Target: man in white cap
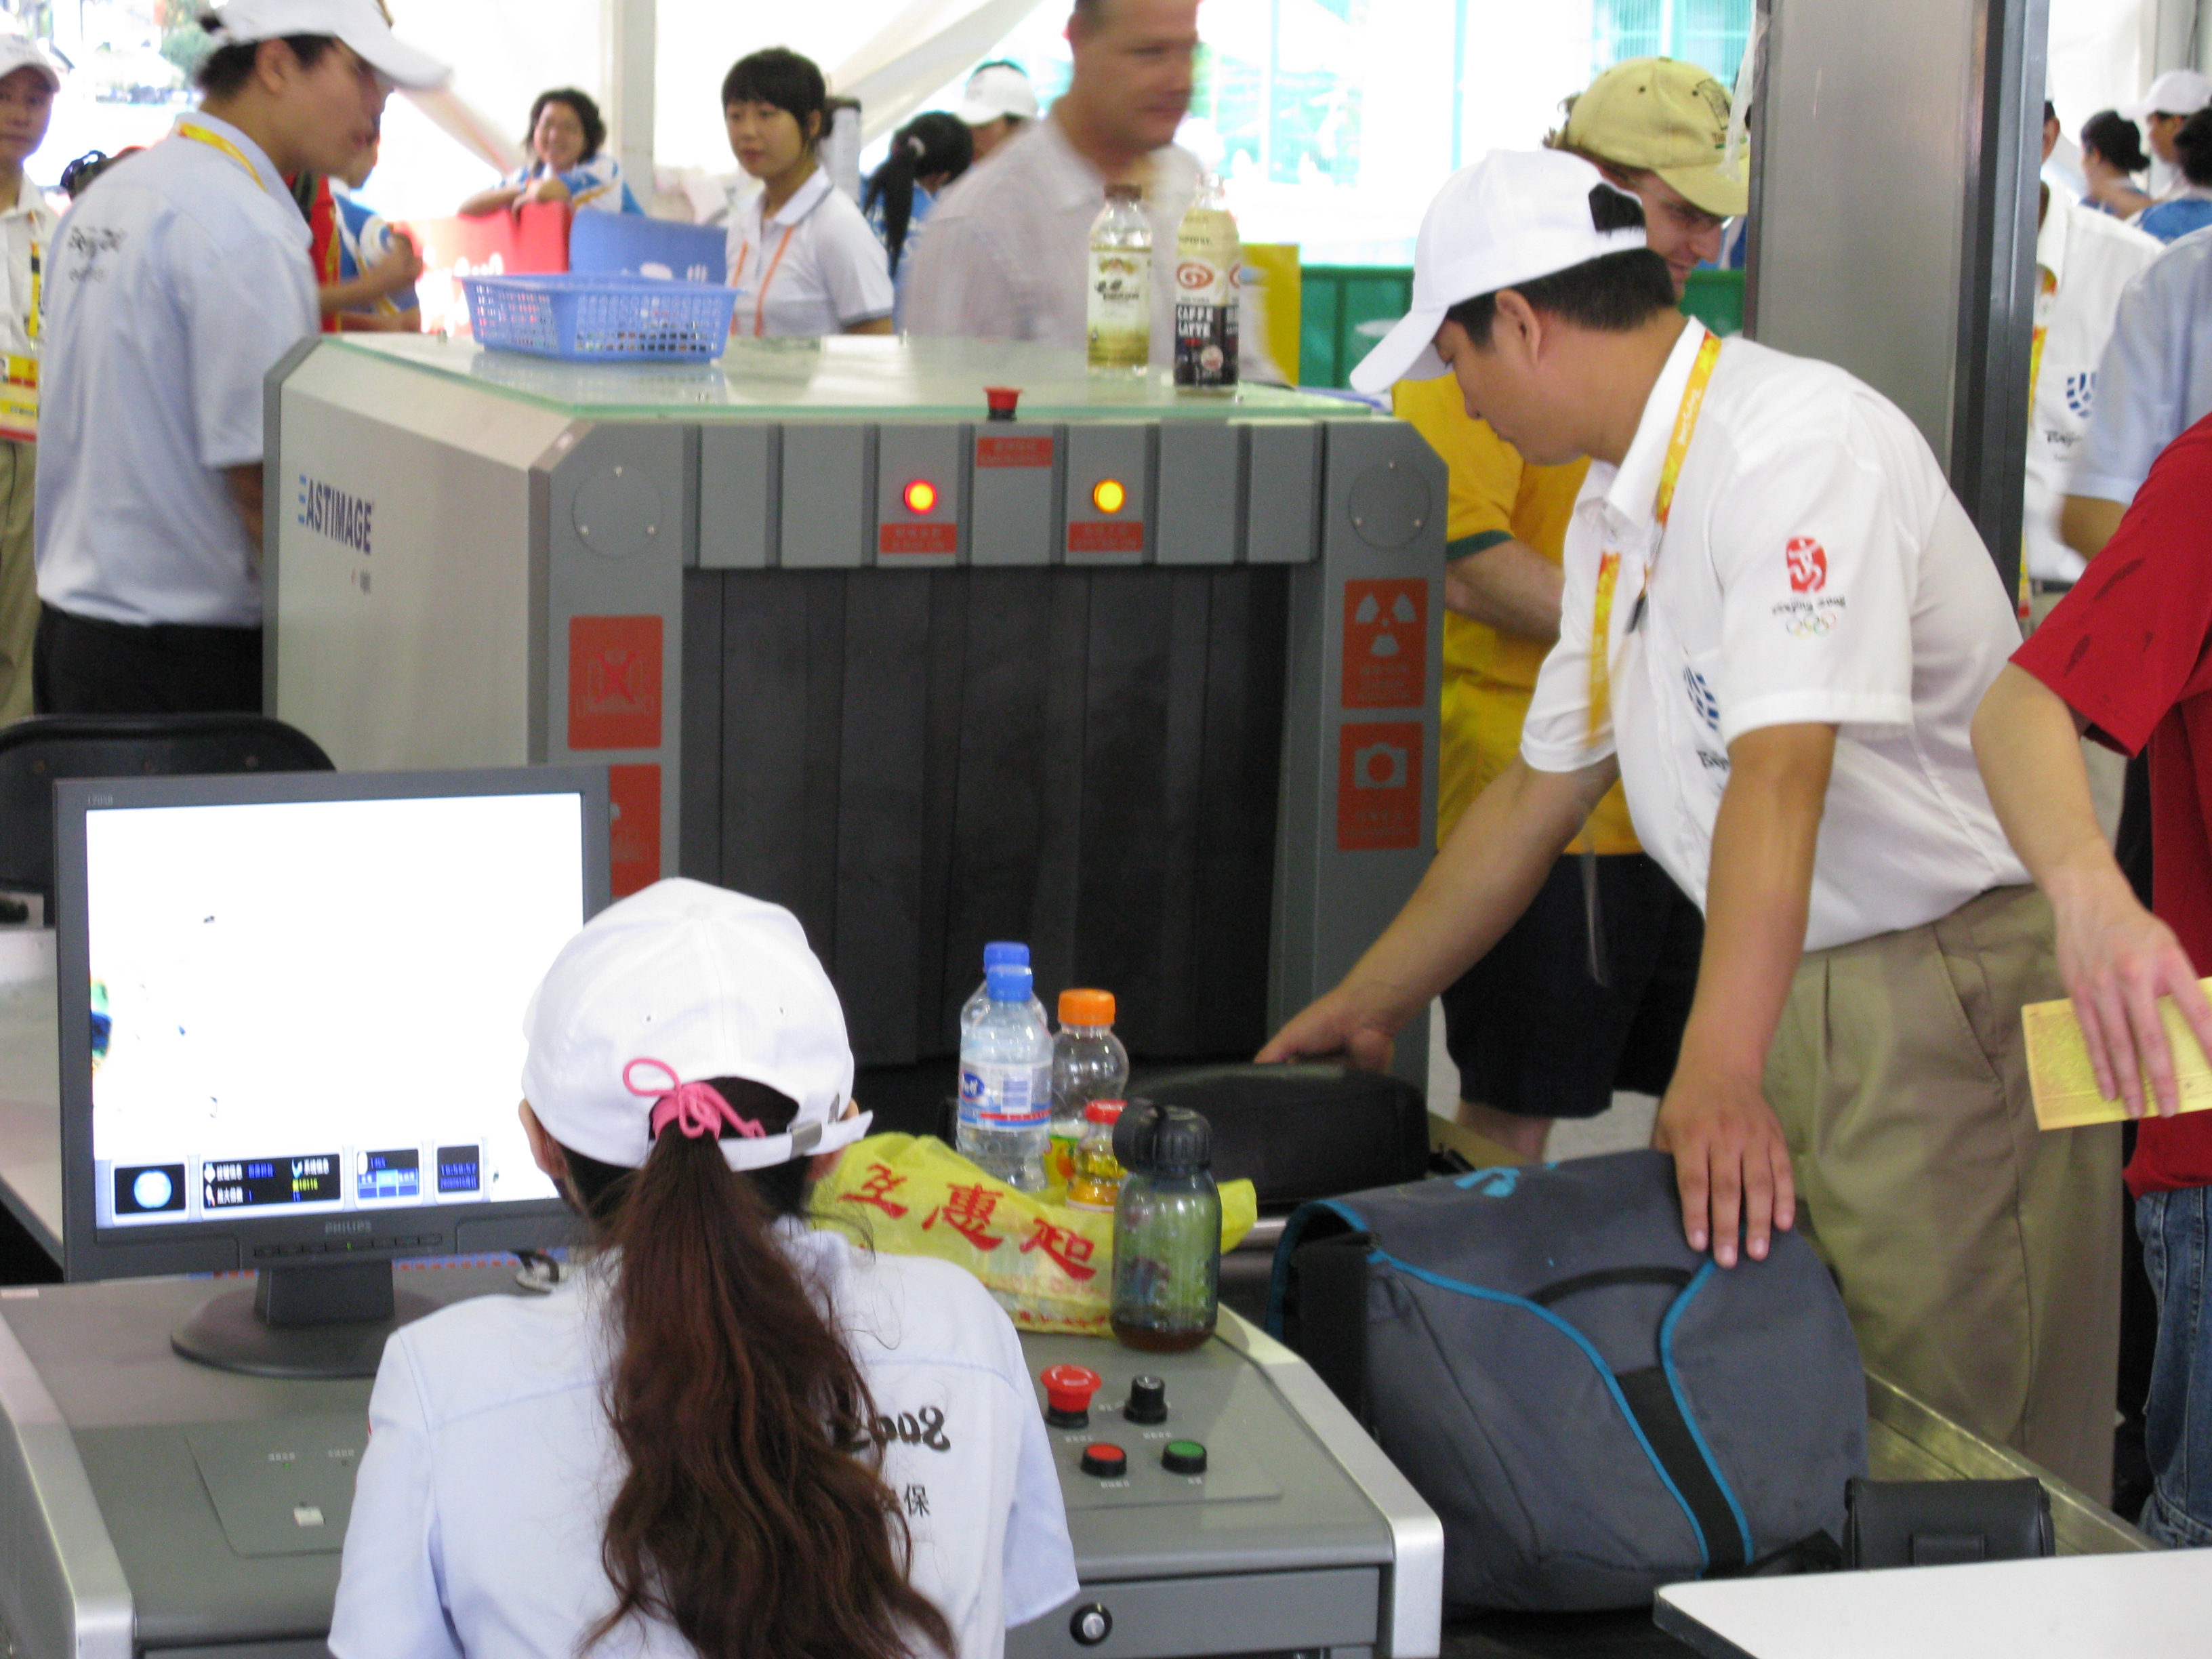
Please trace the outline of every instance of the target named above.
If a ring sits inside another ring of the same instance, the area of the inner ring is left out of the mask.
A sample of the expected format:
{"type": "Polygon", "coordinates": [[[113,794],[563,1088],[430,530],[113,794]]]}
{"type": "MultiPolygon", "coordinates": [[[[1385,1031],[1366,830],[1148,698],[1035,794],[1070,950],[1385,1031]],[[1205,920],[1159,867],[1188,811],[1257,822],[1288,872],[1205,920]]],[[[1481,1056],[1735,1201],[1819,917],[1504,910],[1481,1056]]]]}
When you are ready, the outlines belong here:
{"type": "Polygon", "coordinates": [[[260,708],[263,377],[319,320],[307,226],[285,182],[300,171],[343,173],[373,138],[391,86],[435,86],[445,68],[393,37],[377,0],[233,0],[209,19],[212,46],[196,74],[204,101],[165,138],[87,193],[62,222],[46,272],[43,454],[36,507],[40,623],[33,677],[41,712],[146,712],[260,708]]]}
{"type": "Polygon", "coordinates": [[[1362,390],[1449,368],[1469,406],[1532,462],[1592,461],[1566,539],[1560,639],[1543,664],[1517,758],[1465,813],[1413,899],[1342,982],[1279,1033],[1269,1057],[1340,1052],[1381,1064],[1395,1033],[1506,930],[1606,789],[1620,778],[1642,842],[1707,915],[1698,989],[1654,1142],[1674,1156],[1686,1239],[1724,1267],[1766,1254],[1772,1228],[1808,1221],[1837,1273],[1869,1365],[1980,1434],[2010,1443],[2094,1494],[2109,1486],[2116,1340],[2118,1139],[2106,1127],[2039,1136],[2026,1083],[2020,1006],[2060,994],[2048,911],[2006,842],[1973,765],[1967,722],[2018,639],[2009,597],[1923,438],[1896,407],[1834,367],[1715,337],[1677,313],[1663,263],[1644,247],[1640,209],[1575,156],[1496,153],[1446,183],[1418,239],[1413,309],[1353,374],[1362,390]]]}
{"type": "Polygon", "coordinates": [[[2212,105],[2212,78],[2195,69],[2174,69],[2158,75],[2141,99],[2118,112],[2142,126],[2153,158],[2171,170],[2179,166],[2173,139],[2183,125],[2193,115],[2212,105]]]}
{"type": "Polygon", "coordinates": [[[38,617],[33,529],[38,409],[40,291],[58,216],[23,173],[24,161],[43,143],[60,82],[58,72],[36,44],[18,35],[0,35],[0,261],[5,267],[9,297],[0,319],[0,348],[7,356],[4,385],[0,385],[0,726],[33,712],[31,655],[38,617]]]}
{"type": "Polygon", "coordinates": [[[1164,364],[1171,350],[1176,232],[1197,185],[1197,161],[1171,141],[1189,107],[1199,0],[1075,0],[1066,32],[1074,64],[1071,84],[1049,112],[1003,146],[988,165],[972,168],[933,207],[927,236],[914,259],[904,301],[905,328],[915,337],[1030,340],[1080,350],[1086,342],[1089,232],[1112,183],[1140,185],[1153,236],[1152,361],[1164,364]]]}
{"type": "MultiPolygon", "coordinates": [[[[1609,1109],[1615,1090],[1662,1094],[1674,1063],[1697,972],[1703,925],[1697,908],[1638,842],[1620,789],[1610,789],[1531,904],[1502,940],[1442,994],[1446,1043],[1460,1077],[1459,1122],[1519,1158],[1540,1158],[1554,1119],[1593,1117],[1609,1109]]],[[[1394,411],[1416,427],[1448,464],[1449,489],[1437,826],[1440,845],[1468,802],[1515,757],[1540,664],[1559,630],[1561,543],[1589,463],[1534,465],[1468,410],[1450,377],[1402,380],[1391,389],[1394,411]]],[[[1569,120],[1549,142],[1583,156],[1644,204],[1649,246],[1664,260],[1678,297],[1698,264],[1717,258],[1726,222],[1747,209],[1748,155],[1729,150],[1729,94],[1698,65],[1646,57],[1613,65],[1570,102],[1569,120]]]]}
{"type": "Polygon", "coordinates": [[[1003,58],[981,64],[970,77],[954,114],[970,129],[974,146],[973,164],[979,164],[1039,116],[1040,104],[1032,82],[1018,65],[1003,58]]]}

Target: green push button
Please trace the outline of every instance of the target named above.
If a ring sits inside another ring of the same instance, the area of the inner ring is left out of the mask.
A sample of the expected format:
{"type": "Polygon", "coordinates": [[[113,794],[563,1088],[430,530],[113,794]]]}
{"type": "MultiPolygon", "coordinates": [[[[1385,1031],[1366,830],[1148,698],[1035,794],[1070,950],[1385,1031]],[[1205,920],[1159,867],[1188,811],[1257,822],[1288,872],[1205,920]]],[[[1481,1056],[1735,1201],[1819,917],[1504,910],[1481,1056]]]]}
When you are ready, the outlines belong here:
{"type": "Polygon", "coordinates": [[[1189,1476],[1203,1474],[1207,1469],[1207,1450],[1202,1443],[1193,1440],[1179,1439],[1167,1443],[1162,1452],[1162,1466],[1170,1474],[1189,1476]]]}

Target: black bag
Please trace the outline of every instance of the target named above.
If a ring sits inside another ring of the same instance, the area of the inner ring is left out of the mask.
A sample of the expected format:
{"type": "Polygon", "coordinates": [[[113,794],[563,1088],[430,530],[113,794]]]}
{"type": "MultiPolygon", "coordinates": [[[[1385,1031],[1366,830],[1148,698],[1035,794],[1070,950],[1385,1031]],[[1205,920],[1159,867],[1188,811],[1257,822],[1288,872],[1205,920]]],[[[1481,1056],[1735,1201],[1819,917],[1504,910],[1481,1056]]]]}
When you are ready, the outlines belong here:
{"type": "Polygon", "coordinates": [[[2049,1557],[2056,1552],[2049,1494],[2039,1480],[2027,1477],[2014,1480],[1907,1481],[1852,1480],[1847,1487],[1844,1566],[1857,1569],[1948,1565],[2049,1557]]]}
{"type": "Polygon", "coordinates": [[[1428,1169],[1427,1109],[1423,1092],[1400,1078],[1334,1063],[1286,1065],[1223,1064],[1148,1075],[1133,1085],[1132,1091],[1158,1103],[1187,1108],[1207,1118],[1212,1131],[1212,1170],[1218,1182],[1251,1179],[1261,1206],[1284,1209],[1314,1198],[1419,1178],[1428,1169]]]}
{"type": "Polygon", "coordinates": [[[1444,1522],[1446,1602],[1461,1608],[1564,1611],[1642,1606],[1665,1583],[1764,1570],[1777,1557],[1804,1561],[1842,1534],[1845,1481],[1866,1472],[1864,1375],[1838,1291],[1808,1243],[1778,1233],[1767,1259],[1723,1272],[1685,1244],[1671,1158],[1641,1151],[1525,1169],[1499,1168],[1309,1204],[1291,1214],[1277,1252],[1268,1326],[1317,1369],[1444,1522]]]}

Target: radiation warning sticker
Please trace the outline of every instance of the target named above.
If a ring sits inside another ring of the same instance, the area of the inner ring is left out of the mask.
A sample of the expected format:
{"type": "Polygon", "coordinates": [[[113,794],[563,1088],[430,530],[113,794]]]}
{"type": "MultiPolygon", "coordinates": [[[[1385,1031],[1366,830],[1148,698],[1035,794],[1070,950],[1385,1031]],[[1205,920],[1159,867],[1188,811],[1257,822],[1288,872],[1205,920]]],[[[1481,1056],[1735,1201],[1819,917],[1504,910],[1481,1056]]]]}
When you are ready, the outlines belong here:
{"type": "Polygon", "coordinates": [[[1420,579],[1349,580],[1345,587],[1341,706],[1346,708],[1419,708],[1425,702],[1428,582],[1420,579]]]}

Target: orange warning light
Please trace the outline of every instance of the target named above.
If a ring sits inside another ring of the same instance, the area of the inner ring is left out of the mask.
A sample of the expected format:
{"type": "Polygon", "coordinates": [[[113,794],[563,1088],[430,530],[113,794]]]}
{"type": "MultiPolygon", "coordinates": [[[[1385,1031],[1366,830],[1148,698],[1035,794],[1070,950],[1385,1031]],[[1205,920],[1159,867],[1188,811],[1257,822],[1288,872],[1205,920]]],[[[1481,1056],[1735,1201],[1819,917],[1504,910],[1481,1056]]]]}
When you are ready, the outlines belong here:
{"type": "Polygon", "coordinates": [[[910,513],[919,515],[929,514],[937,504],[938,494],[933,485],[926,480],[915,479],[905,485],[902,498],[904,505],[910,513]]]}
{"type": "Polygon", "coordinates": [[[1091,493],[1092,503],[1100,513],[1118,514],[1127,503],[1127,493],[1124,485],[1119,481],[1109,478],[1097,482],[1091,493]]]}

